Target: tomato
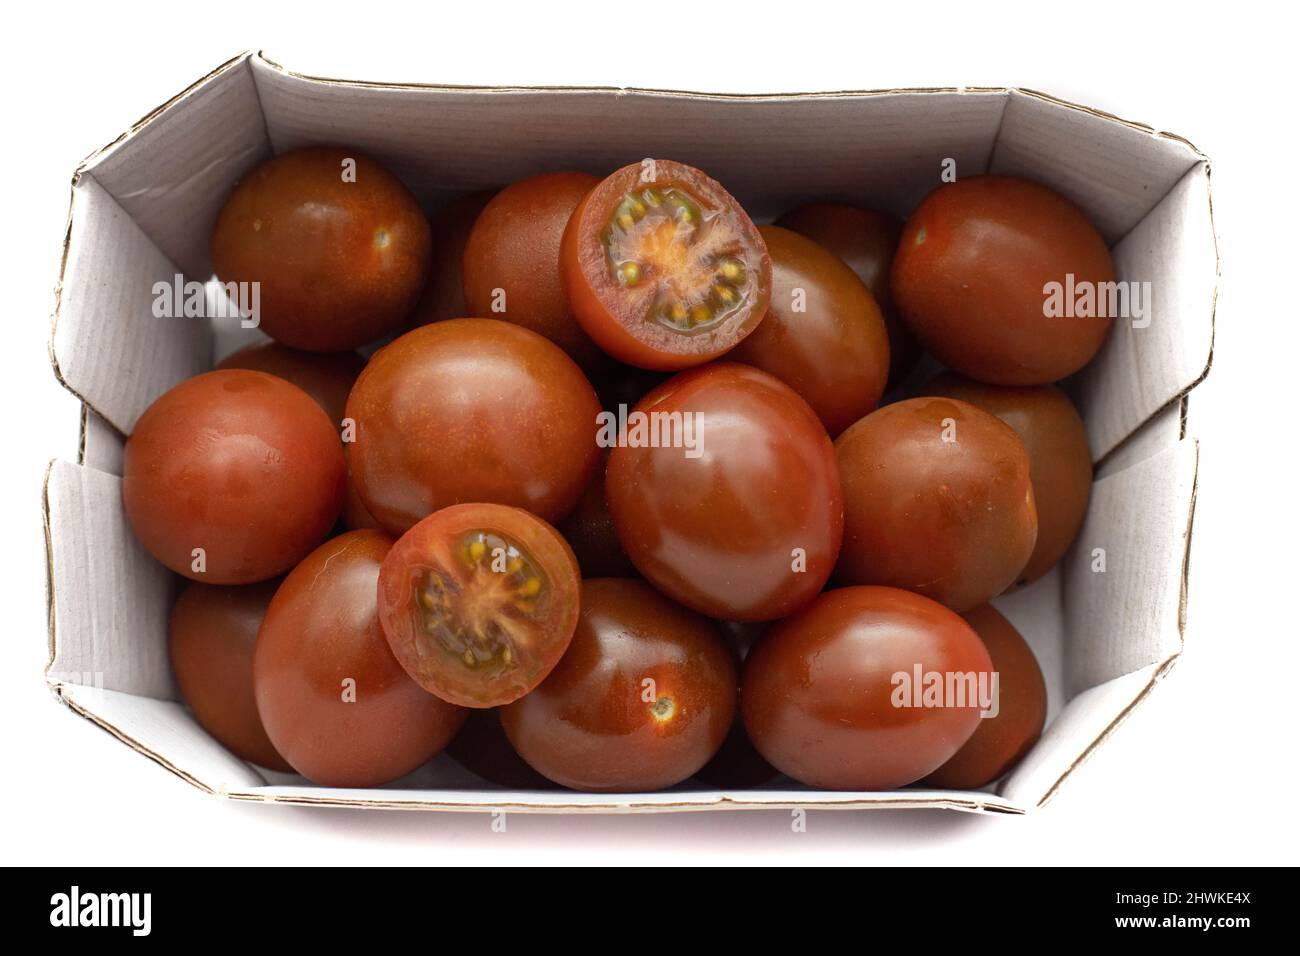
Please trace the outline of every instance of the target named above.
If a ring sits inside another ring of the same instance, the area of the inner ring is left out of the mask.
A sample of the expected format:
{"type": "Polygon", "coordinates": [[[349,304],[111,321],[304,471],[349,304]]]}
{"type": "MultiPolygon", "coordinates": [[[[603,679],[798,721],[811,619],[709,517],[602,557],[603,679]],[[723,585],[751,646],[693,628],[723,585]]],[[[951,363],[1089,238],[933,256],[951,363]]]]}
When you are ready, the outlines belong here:
{"type": "Polygon", "coordinates": [[[517,699],[539,685],[569,646],[577,622],[580,580],[577,561],[568,545],[554,528],[523,510],[495,504],[462,504],[439,510],[404,534],[384,561],[379,580],[379,614],[387,640],[398,661],[421,687],[449,702],[475,708],[495,707],[517,699]]]}
{"type": "Polygon", "coordinates": [[[233,587],[190,583],[181,593],[171,611],[168,628],[170,657],[181,695],[201,726],[237,757],[283,773],[293,770],[271,744],[259,717],[253,691],[253,651],[259,628],[280,581],[273,580],[256,584],[233,587]]]}
{"type": "Polygon", "coordinates": [[[253,169],[236,187],[219,213],[212,239],[212,261],[219,280],[228,283],[258,282],[260,288],[259,317],[261,331],[288,346],[313,351],[344,351],[374,341],[400,327],[418,300],[430,267],[430,233],[428,223],[416,200],[397,178],[373,161],[352,150],[333,147],[311,147],[282,154],[253,169]]]}
{"type": "MultiPolygon", "coordinates": [[[[779,772],[764,759],[750,740],[738,707],[730,729],[721,747],[715,755],[695,776],[702,782],[720,789],[749,789],[768,783],[779,776],[779,772]]],[[[731,648],[738,667],[742,665],[754,643],[766,633],[769,625],[737,622],[717,622],[726,641],[731,648]]]]}
{"type": "Polygon", "coordinates": [[[501,711],[502,724],[514,748],[534,769],[563,786],[586,791],[647,791],[663,789],[689,778],[715,754],[727,733],[736,707],[737,677],[732,657],[709,621],[672,603],[641,582],[621,579],[593,579],[582,583],[581,616],[571,646],[554,671],[536,690],[501,711]]]}
{"type": "Polygon", "coordinates": [[[717,358],[749,335],[764,317],[771,291],[771,264],[762,236],[739,204],[722,186],[697,169],[668,160],[648,160],[619,169],[590,191],[574,212],[565,230],[560,255],[563,283],[578,321],[608,354],[626,363],[650,369],[677,370],[717,358]]]}
{"type": "Polygon", "coordinates": [[[548,521],[558,521],[572,509],[591,480],[599,460],[596,433],[599,404],[592,387],[575,364],[555,344],[519,326],[488,319],[456,319],[421,327],[396,339],[373,356],[351,394],[346,411],[356,425],[355,441],[349,446],[349,465],[360,497],[371,514],[390,532],[399,534],[433,512],[455,503],[481,501],[524,507],[548,521]]]}
{"type": "Polygon", "coordinates": [[[592,175],[576,172],[542,174],[517,182],[500,191],[484,208],[469,234],[463,258],[464,295],[471,317],[498,318],[527,328],[555,342],[589,373],[604,367],[607,360],[576,320],[562,286],[559,265],[561,238],[570,216],[588,191],[599,181],[592,175]]]}
{"type": "Polygon", "coordinates": [[[463,273],[464,254],[472,228],[485,207],[495,194],[492,189],[457,197],[440,210],[431,220],[432,250],[432,269],[423,293],[407,324],[412,327],[452,318],[465,317],[472,314],[465,300],[463,273]]]}
{"type": "Polygon", "coordinates": [[[905,321],[924,346],[949,368],[979,381],[1003,385],[1030,385],[1054,382],[1079,370],[1097,353],[1112,324],[1112,317],[1082,314],[1088,307],[1048,317],[1049,283],[1099,290],[1099,284],[1113,282],[1116,276],[1106,243],[1081,210],[1048,188],[1011,176],[976,176],[939,187],[922,202],[907,222],[892,269],[892,290],[905,321]]]}
{"type": "Polygon", "coordinates": [[[822,590],[838,555],[843,527],[843,507],[833,448],[821,423],[806,402],[776,378],[743,364],[720,363],[681,373],[651,392],[634,410],[627,423],[648,422],[649,430],[630,427],[610,454],[605,491],[617,534],[630,560],[649,581],[674,600],[709,616],[740,621],[770,620],[793,612],[822,590]],[[669,440],[651,448],[647,439],[652,434],[669,440]]]}
{"type": "Polygon", "coordinates": [[[962,612],[1002,592],[1016,580],[1035,548],[1037,521],[1028,454],[1013,430],[997,418],[963,401],[926,397],[886,405],[851,427],[837,440],[835,448],[843,487],[845,515],[844,543],[836,573],[842,583],[888,585],[915,591],[962,612]]]}
{"type": "Polygon", "coordinates": [[[729,353],[728,359],[756,366],[782,380],[808,402],[833,437],[875,408],[883,393],[889,372],[889,344],[881,313],[869,290],[841,260],[811,240],[785,229],[766,225],[760,229],[773,263],[772,295],[766,316],[755,331],[729,353]]]}
{"type": "Polygon", "coordinates": [[[253,660],[253,681],[258,709],[270,740],[295,770],[317,784],[340,787],[376,787],[415,770],[442,750],[462,724],[466,712],[427,693],[410,679],[392,654],[379,626],[376,597],[381,564],[393,541],[378,531],[353,531],[330,540],[308,555],[284,580],[271,603],[259,632],[253,660]]]}
{"type": "Polygon", "coordinates": [[[623,550],[616,533],[606,499],[604,469],[600,468],[575,508],[558,528],[575,553],[584,577],[634,577],[638,573],[623,550]]]}
{"type": "Polygon", "coordinates": [[[1027,450],[1038,521],[1038,537],[1031,557],[1016,581],[1017,586],[1036,580],[1056,565],[1076,538],[1085,517],[1090,496],[1093,472],[1087,434],[1082,420],[1070,399],[1058,388],[1052,385],[1011,387],[985,385],[947,373],[933,379],[923,388],[926,394],[960,399],[995,415],[1015,430],[1027,450]]]}
{"type": "Polygon", "coordinates": [[[741,697],[744,722],[758,751],[779,770],[805,784],[826,789],[872,791],[899,788],[928,775],[950,758],[972,735],[980,721],[980,685],[990,692],[992,663],[977,634],[957,614],[920,595],[894,588],[861,586],[828,591],[801,612],[779,623],[752,649],[743,671],[741,697]],[[923,694],[936,678],[941,688],[951,682],[954,693],[923,694]]]}
{"type": "Polygon", "coordinates": [[[326,537],[343,504],[345,468],[339,437],[326,414],[304,391],[278,377],[255,371],[222,369],[184,381],[157,399],[141,416],[125,446],[122,485],[125,511],[137,538],[163,564],[186,577],[215,584],[248,584],[284,573],[326,537]]]}
{"type": "Polygon", "coordinates": [[[898,315],[890,287],[890,272],[903,226],[902,221],[890,213],[839,203],[818,202],[805,205],[788,212],[776,221],[776,225],[804,235],[843,260],[869,289],[882,313],[889,341],[890,365],[888,388],[896,387],[914,368],[921,353],[919,346],[898,315]]]}
{"type": "Polygon", "coordinates": [[[554,789],[554,785],[531,767],[517,754],[506,736],[497,709],[478,709],[469,711],[469,716],[460,731],[447,748],[447,754],[472,773],[497,786],[519,790],[554,789]]]}
{"type": "Polygon", "coordinates": [[[360,354],[355,352],[322,353],[296,350],[275,342],[265,342],[240,349],[218,363],[216,369],[248,369],[260,371],[280,377],[302,389],[326,412],[336,429],[340,429],[348,395],[366,363],[360,354]]]}
{"type": "Polygon", "coordinates": [[[961,615],[983,641],[998,677],[998,714],[981,720],[971,738],[947,761],[924,780],[925,785],[947,789],[978,789],[1004,776],[1028,751],[1040,736],[1045,722],[1047,703],[1046,687],[1043,676],[1033,652],[1013,625],[992,606],[982,605],[961,615]]]}
{"type": "Polygon", "coordinates": [[[382,529],[381,525],[369,512],[356,489],[355,483],[349,473],[343,508],[340,518],[343,525],[347,530],[376,529],[382,529]]]}

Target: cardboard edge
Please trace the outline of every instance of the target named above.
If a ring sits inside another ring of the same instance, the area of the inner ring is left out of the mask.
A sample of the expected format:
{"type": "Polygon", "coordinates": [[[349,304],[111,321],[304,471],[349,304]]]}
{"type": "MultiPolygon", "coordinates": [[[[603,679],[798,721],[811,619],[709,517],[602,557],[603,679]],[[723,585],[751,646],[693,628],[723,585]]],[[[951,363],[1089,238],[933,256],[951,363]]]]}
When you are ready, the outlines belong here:
{"type": "Polygon", "coordinates": [[[45,586],[48,658],[42,673],[48,684],[50,671],[57,657],[56,625],[55,574],[53,559],[53,535],[50,517],[49,488],[51,476],[56,460],[51,458],[47,463],[42,481],[42,522],[45,546],[45,586]]]}

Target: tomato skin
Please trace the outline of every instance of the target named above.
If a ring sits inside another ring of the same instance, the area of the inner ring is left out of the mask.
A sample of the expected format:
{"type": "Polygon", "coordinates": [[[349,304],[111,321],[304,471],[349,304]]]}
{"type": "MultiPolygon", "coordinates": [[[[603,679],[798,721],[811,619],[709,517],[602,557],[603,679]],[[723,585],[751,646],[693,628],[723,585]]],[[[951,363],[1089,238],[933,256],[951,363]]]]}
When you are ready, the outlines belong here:
{"type": "Polygon", "coordinates": [[[408,329],[435,322],[474,314],[467,305],[464,291],[463,264],[470,233],[484,208],[496,194],[496,190],[485,190],[458,197],[450,202],[431,218],[432,268],[421,297],[407,323],[408,329]]]}
{"type": "Polygon", "coordinates": [[[812,409],[787,386],[765,372],[737,363],[716,363],[677,375],[650,393],[632,412],[698,413],[704,453],[692,459],[682,448],[618,446],[611,451],[606,477],[606,497],[618,536],[627,555],[645,578],[674,600],[711,617],[742,621],[771,620],[793,612],[821,591],[837,558],[843,531],[843,504],[832,444],[812,409]],[[807,568],[794,571],[795,549],[803,549],[807,568]]]}
{"type": "Polygon", "coordinates": [[[776,225],[806,236],[844,261],[869,289],[882,313],[889,341],[890,367],[887,390],[897,387],[914,368],[921,354],[919,345],[899,316],[890,287],[890,273],[903,227],[903,221],[889,213],[842,203],[818,202],[801,206],[786,213],[776,221],[776,225]]]}
{"type": "Polygon", "coordinates": [[[497,709],[472,709],[462,729],[447,747],[447,754],[466,769],[490,783],[505,788],[519,790],[556,789],[555,785],[528,765],[515,751],[505,734],[497,709]]]}
{"type": "Polygon", "coordinates": [[[592,387],[575,364],[555,344],[519,326],[491,319],[455,319],[421,327],[396,339],[373,356],[350,395],[347,410],[357,427],[348,455],[353,481],[366,508],[389,533],[400,534],[434,511],[456,503],[482,501],[522,507],[549,521],[558,521],[574,507],[594,474],[600,455],[595,441],[599,403],[592,387]]]}
{"type": "Polygon", "coordinates": [[[402,536],[385,559],[378,583],[380,621],[390,648],[406,672],[425,690],[449,702],[470,708],[488,708],[510,703],[532,690],[549,674],[569,646],[578,618],[581,577],[575,555],[557,530],[526,511],[499,505],[476,503],[451,506],[434,513],[402,536]],[[488,551],[494,544],[518,549],[528,571],[516,581],[506,572],[504,555],[498,568],[488,551]],[[465,547],[481,532],[492,536],[481,556],[465,563],[465,547]],[[518,597],[527,578],[537,578],[531,600],[518,597]],[[468,647],[483,654],[469,667],[461,658],[468,647]],[[420,603],[438,592],[450,595],[442,605],[420,603]],[[440,632],[428,626],[436,614],[440,632]],[[508,648],[509,658],[502,656],[502,644],[508,648]]]}
{"type": "Polygon", "coordinates": [[[951,758],[924,780],[925,784],[936,788],[969,790],[981,788],[1004,776],[1028,751],[1040,736],[1045,722],[1047,699],[1044,678],[1032,650],[1011,623],[991,605],[982,605],[962,614],[963,618],[979,635],[999,676],[999,709],[996,715],[980,721],[973,735],[951,758]]]}
{"type": "Polygon", "coordinates": [[[126,513],[137,538],[164,565],[189,578],[215,584],[248,584],[283,574],[326,537],[343,504],[345,467],[338,434],[323,411],[304,391],[275,376],[248,370],[213,371],[184,381],[156,400],[141,416],[125,446],[122,491],[126,513]],[[193,570],[193,549],[204,549],[205,571],[193,570]]]}
{"type": "Polygon", "coordinates": [[[1042,576],[1058,563],[1077,537],[1087,511],[1093,475],[1090,447],[1083,421],[1068,396],[1053,385],[1014,387],[984,385],[946,372],[932,379],[924,388],[926,394],[957,398],[995,415],[1016,431],[1029,456],[1038,520],[1038,535],[1032,555],[1013,587],[1020,587],[1042,576]]]}
{"type": "Polygon", "coordinates": [[[310,554],[284,581],[273,599],[259,632],[253,662],[254,687],[259,712],[271,741],[297,771],[320,786],[369,787],[381,785],[415,770],[442,750],[462,724],[466,712],[425,692],[409,678],[392,654],[379,626],[376,596],[380,565],[393,540],[379,531],[353,531],[332,539],[310,554]]]}
{"type": "Polygon", "coordinates": [[[399,328],[416,304],[429,271],[431,250],[429,224],[415,199],[397,178],[372,160],[352,150],[335,147],[309,147],[282,154],[253,169],[236,186],[218,216],[212,239],[212,261],[220,281],[260,283],[260,330],[286,345],[310,351],[338,352],[359,347],[399,328]],[[355,181],[345,183],[343,162],[355,159],[355,181]]]}
{"type": "Polygon", "coordinates": [[[284,773],[293,770],[273,746],[259,718],[253,690],[253,652],[260,624],[280,583],[278,579],[257,584],[231,587],[194,582],[187,585],[172,608],[168,626],[170,659],[183,699],[203,728],[238,758],[284,773]]]}
{"type": "Polygon", "coordinates": [[[1077,284],[1114,282],[1114,267],[1105,242],[1080,209],[1046,187],[1018,178],[991,175],[972,177],[941,186],[924,199],[907,222],[892,269],[892,290],[905,321],[923,345],[945,365],[967,377],[997,385],[1034,385],[1055,382],[1081,369],[1099,350],[1111,327],[1112,318],[1045,315],[1047,283],[1065,283],[1070,273],[1077,284]]]}
{"type": "Polygon", "coordinates": [[[960,612],[987,601],[1014,582],[1032,554],[1037,534],[1037,517],[1030,477],[1030,458],[1013,430],[994,416],[956,399],[925,397],[885,405],[850,428],[835,443],[844,494],[846,534],[835,576],[841,583],[886,585],[916,591],[960,612]]]}
{"type": "Polygon", "coordinates": [[[534,176],[505,187],[488,202],[472,227],[463,254],[464,297],[470,316],[501,319],[530,329],[557,344],[590,375],[598,371],[609,362],[580,325],[564,292],[558,263],[562,235],[570,216],[586,194],[600,181],[595,177],[581,172],[560,172],[534,176]],[[505,312],[494,311],[499,289],[503,291],[505,312]]]}
{"type": "Polygon", "coordinates": [[[231,354],[216,365],[216,369],[251,369],[277,376],[302,389],[324,410],[337,429],[341,427],[348,395],[366,363],[360,354],[355,352],[322,353],[301,351],[273,341],[248,346],[231,354]]]}
{"type": "Polygon", "coordinates": [[[616,171],[590,190],[574,211],[565,228],[560,250],[561,277],[575,316],[590,337],[610,356],[631,365],[650,370],[675,371],[716,359],[750,334],[764,317],[771,291],[771,262],[760,233],[738,203],[721,185],[697,169],[667,160],[654,160],[656,176],[651,185],[667,188],[680,184],[712,208],[720,211],[744,248],[741,257],[756,278],[752,299],[741,310],[712,329],[690,333],[674,332],[649,320],[611,274],[602,234],[615,208],[625,195],[647,184],[641,178],[645,163],[635,163],[616,171]]]}
{"type": "Polygon", "coordinates": [[[671,602],[640,581],[591,578],[583,583],[581,617],[571,646],[553,672],[536,690],[500,711],[502,724],[515,750],[539,773],[568,788],[596,792],[661,790],[689,778],[715,754],[725,737],[735,712],[737,679],[732,657],[709,621],[671,602]]]}
{"type": "Polygon", "coordinates": [[[759,227],[773,263],[772,296],[765,317],[755,330],[728,354],[727,359],[753,365],[780,379],[809,403],[833,437],[876,408],[889,376],[889,343],[881,312],[869,291],[846,264],[811,240],[792,231],[772,226],[759,227]]]}
{"type": "Polygon", "coordinates": [[[826,789],[872,791],[899,788],[924,777],[947,761],[972,735],[980,721],[978,706],[899,707],[894,702],[895,674],[913,674],[918,663],[924,672],[985,674],[986,684],[993,664],[978,636],[958,615],[925,597],[895,588],[860,586],[828,591],[802,611],[777,624],[751,651],[742,674],[741,702],[746,729],[759,752],[779,770],[805,784],[826,789]]]}

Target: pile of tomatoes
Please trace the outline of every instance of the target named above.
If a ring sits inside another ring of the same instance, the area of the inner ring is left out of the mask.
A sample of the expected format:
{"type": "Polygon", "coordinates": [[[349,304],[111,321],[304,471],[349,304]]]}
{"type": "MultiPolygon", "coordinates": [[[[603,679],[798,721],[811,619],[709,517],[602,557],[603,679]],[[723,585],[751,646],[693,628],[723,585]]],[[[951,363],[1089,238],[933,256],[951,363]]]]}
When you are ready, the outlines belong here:
{"type": "Polygon", "coordinates": [[[600,178],[577,172],[549,173],[453,201],[429,221],[399,179],[352,150],[309,147],[269,159],[238,183],[219,215],[211,245],[219,281],[260,284],[259,326],[269,337],[163,394],[140,418],[125,447],[123,504],[141,545],[189,582],[170,615],[170,650],[180,689],[199,722],[238,757],[330,786],[376,787],[408,774],[444,750],[481,777],[503,786],[641,792],[695,780],[721,788],[764,786],[782,774],[809,786],[853,790],[986,786],[1007,772],[1040,735],[1047,705],[1043,677],[1027,642],[987,601],[1045,574],[1068,550],[1084,519],[1092,476],[1087,438],[1075,406],[1054,383],[1082,368],[1103,344],[1109,319],[1047,316],[1044,284],[1114,280],[1107,246],[1080,210],[1047,188],[1022,179],[982,175],[939,185],[907,219],[840,203],[810,203],[758,227],[719,182],[680,162],[645,159],[600,178]],[[925,351],[949,370],[927,380],[916,364],[925,351]]]}

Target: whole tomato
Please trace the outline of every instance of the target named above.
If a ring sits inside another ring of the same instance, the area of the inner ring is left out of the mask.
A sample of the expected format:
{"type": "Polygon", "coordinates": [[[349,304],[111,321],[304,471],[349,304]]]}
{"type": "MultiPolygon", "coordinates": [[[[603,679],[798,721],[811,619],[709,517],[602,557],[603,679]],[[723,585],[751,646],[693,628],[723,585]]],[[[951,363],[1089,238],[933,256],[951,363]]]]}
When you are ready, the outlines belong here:
{"type": "Polygon", "coordinates": [[[465,301],[463,271],[464,256],[470,234],[480,214],[495,194],[493,189],[457,197],[442,208],[430,221],[432,240],[432,269],[423,293],[408,322],[409,327],[473,315],[465,301]]]}
{"type": "Polygon", "coordinates": [[[341,429],[348,395],[366,363],[360,354],[354,351],[333,353],[309,352],[290,348],[275,342],[265,342],[245,347],[231,354],[216,365],[216,369],[248,369],[265,372],[282,378],[306,392],[326,413],[336,429],[341,429]]]}

